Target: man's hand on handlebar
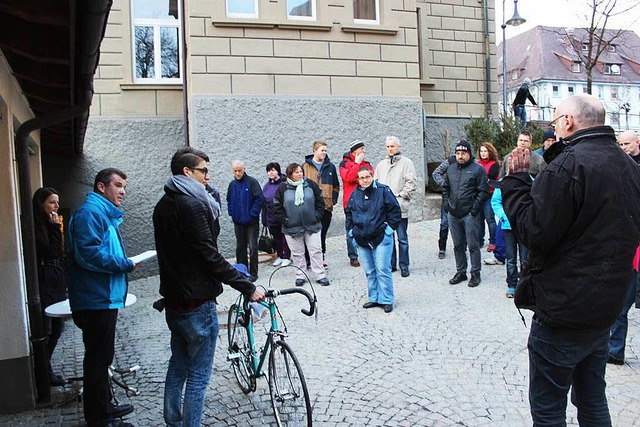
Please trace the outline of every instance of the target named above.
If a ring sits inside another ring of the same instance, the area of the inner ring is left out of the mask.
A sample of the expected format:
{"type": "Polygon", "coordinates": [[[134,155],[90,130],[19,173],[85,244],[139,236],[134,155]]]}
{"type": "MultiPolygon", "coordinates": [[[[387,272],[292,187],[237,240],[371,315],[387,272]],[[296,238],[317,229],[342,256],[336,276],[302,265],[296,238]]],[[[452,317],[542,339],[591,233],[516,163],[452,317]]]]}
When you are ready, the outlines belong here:
{"type": "Polygon", "coordinates": [[[251,296],[249,301],[256,302],[261,302],[265,300],[265,290],[262,286],[258,286],[254,291],[251,296]]]}

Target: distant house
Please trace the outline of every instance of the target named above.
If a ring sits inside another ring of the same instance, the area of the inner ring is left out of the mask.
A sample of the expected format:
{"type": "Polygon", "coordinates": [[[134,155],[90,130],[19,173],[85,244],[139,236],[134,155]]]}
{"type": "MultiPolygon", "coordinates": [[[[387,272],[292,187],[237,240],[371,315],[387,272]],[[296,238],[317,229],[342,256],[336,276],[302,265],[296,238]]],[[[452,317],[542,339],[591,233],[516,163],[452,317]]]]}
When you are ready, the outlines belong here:
{"type": "MultiPolygon", "coordinates": [[[[531,91],[540,108],[527,105],[528,115],[533,120],[552,120],[553,109],[563,99],[573,95],[587,93],[586,69],[576,50],[588,50],[587,30],[581,29],[569,29],[553,27],[540,26],[507,40],[507,71],[508,103],[512,102],[516,92],[525,77],[532,79],[531,91]]],[[[634,31],[624,31],[620,37],[616,38],[602,55],[592,73],[592,94],[602,100],[607,112],[607,123],[617,130],[640,129],[640,38],[634,31]]],[[[500,92],[502,87],[502,49],[498,49],[498,76],[500,92]]],[[[604,39],[608,39],[615,30],[608,30],[604,39]]]]}

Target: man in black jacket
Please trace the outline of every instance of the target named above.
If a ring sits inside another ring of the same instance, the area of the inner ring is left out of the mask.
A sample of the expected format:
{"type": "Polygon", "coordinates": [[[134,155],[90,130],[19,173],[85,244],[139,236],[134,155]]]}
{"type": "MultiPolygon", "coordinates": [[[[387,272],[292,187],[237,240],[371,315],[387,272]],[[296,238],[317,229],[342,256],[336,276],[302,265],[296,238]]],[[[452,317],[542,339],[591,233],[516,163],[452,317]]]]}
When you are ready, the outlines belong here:
{"type": "Polygon", "coordinates": [[[525,78],[521,86],[518,90],[512,104],[513,111],[515,116],[520,120],[523,128],[527,125],[527,116],[525,106],[527,99],[535,106],[538,106],[535,100],[531,94],[529,88],[531,81],[529,78],[525,78]]]}
{"type": "Polygon", "coordinates": [[[167,425],[200,425],[205,392],[210,378],[217,337],[219,330],[215,299],[222,291],[221,282],[227,283],[256,302],[264,299],[264,288],[257,288],[222,257],[218,252],[214,237],[215,221],[220,213],[220,205],[205,188],[209,178],[206,154],[196,150],[175,153],[171,163],[172,176],[165,182],[165,194],[157,204],[153,214],[156,247],[160,272],[160,293],[164,298],[167,324],[171,332],[171,354],[165,384],[164,407],[164,419],[167,425]],[[186,380],[184,400],[182,391],[186,380]]]}
{"type": "Polygon", "coordinates": [[[603,105],[591,95],[572,96],[559,104],[555,112],[555,131],[560,140],[544,153],[548,165],[532,182],[528,173],[529,149],[515,148],[509,164],[509,174],[501,183],[504,207],[513,230],[529,249],[528,263],[515,291],[516,307],[529,309],[534,312],[528,343],[530,366],[529,398],[534,425],[566,425],[567,390],[572,387],[572,402],[578,409],[579,425],[611,426],[605,391],[605,368],[608,356],[609,329],[621,311],[632,272],[632,258],[640,237],[640,173],[636,164],[617,145],[613,129],[605,125],[605,111],[603,105]]]}
{"type": "Polygon", "coordinates": [[[466,140],[462,140],[454,147],[456,162],[448,166],[443,187],[443,202],[448,215],[448,221],[454,246],[454,252],[456,263],[456,273],[449,283],[454,285],[467,280],[466,271],[467,267],[466,246],[468,245],[471,263],[471,278],[468,284],[469,287],[475,287],[480,284],[481,258],[477,233],[479,220],[478,216],[484,203],[489,197],[489,190],[487,176],[484,167],[475,162],[470,144],[466,140]]]}

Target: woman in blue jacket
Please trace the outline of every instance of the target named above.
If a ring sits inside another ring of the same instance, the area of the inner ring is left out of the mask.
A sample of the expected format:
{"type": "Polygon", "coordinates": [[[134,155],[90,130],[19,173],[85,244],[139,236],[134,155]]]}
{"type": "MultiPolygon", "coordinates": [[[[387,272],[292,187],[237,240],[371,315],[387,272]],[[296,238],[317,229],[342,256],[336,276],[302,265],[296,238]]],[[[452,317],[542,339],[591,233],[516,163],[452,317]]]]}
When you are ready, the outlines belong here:
{"type": "Polygon", "coordinates": [[[373,181],[372,171],[364,167],[357,172],[359,186],[352,194],[345,209],[346,221],[348,236],[355,240],[359,255],[368,280],[368,300],[362,308],[382,307],[387,314],[393,310],[394,294],[390,260],[393,248],[393,235],[401,220],[402,214],[401,209],[394,195],[388,186],[373,181]]]}

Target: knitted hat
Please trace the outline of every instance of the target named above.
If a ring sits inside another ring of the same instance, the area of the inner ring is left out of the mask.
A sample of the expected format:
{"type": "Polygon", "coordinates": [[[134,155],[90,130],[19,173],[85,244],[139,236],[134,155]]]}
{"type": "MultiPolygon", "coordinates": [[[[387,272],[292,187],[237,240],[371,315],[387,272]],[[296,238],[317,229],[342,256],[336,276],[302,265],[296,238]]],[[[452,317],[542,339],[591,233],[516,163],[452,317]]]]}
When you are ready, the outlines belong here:
{"type": "Polygon", "coordinates": [[[544,132],[542,139],[543,142],[550,138],[556,139],[556,136],[553,130],[549,129],[544,132]]]}
{"type": "Polygon", "coordinates": [[[363,142],[359,140],[355,140],[351,143],[350,148],[350,152],[353,152],[357,150],[358,148],[363,147],[365,146],[364,142],[363,142]]]}
{"type": "Polygon", "coordinates": [[[454,152],[462,151],[466,152],[470,154],[472,153],[472,149],[470,145],[466,140],[462,139],[456,144],[454,152]]]}

